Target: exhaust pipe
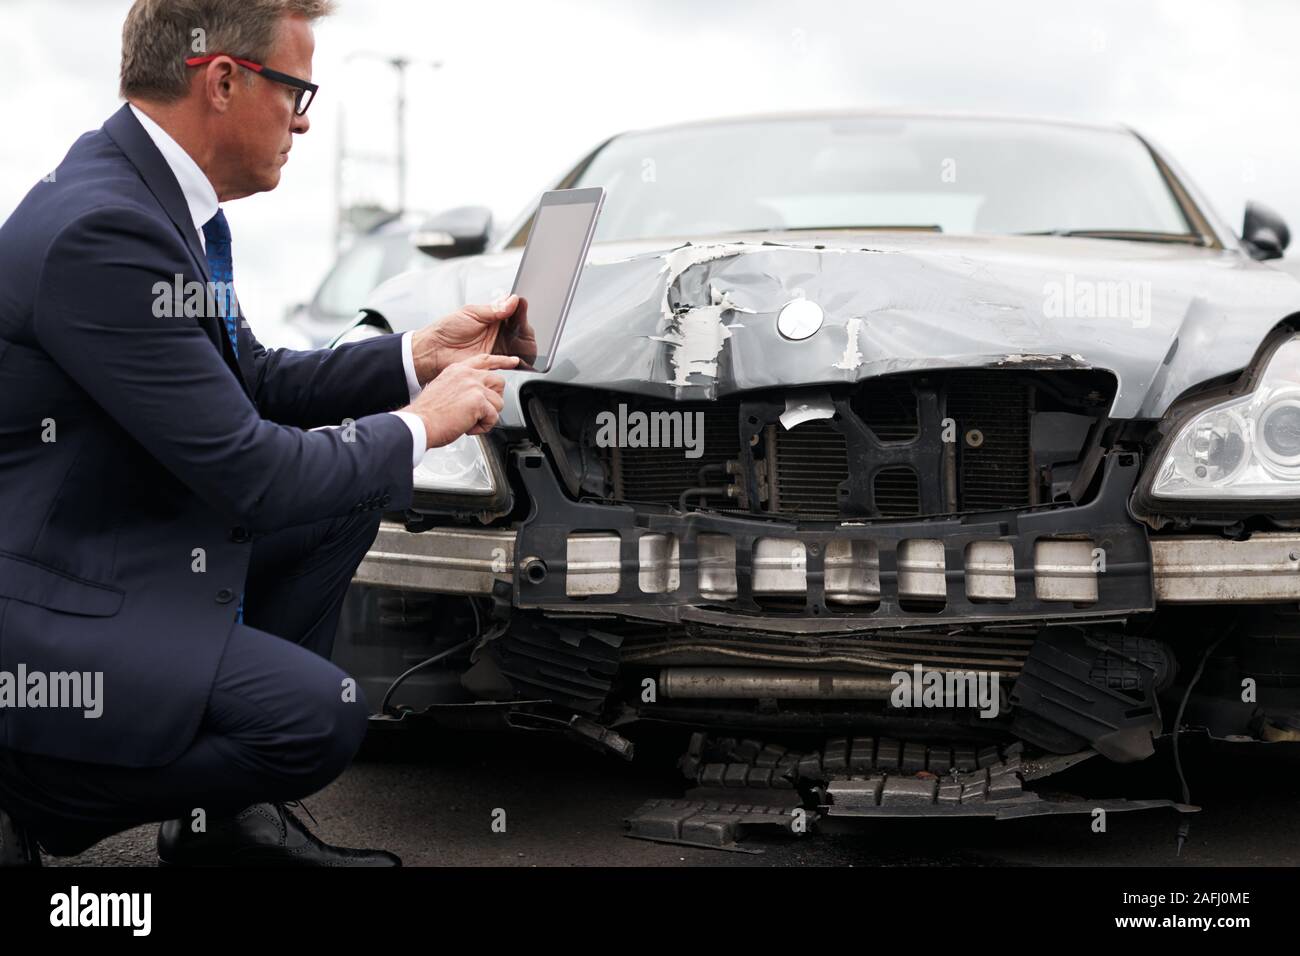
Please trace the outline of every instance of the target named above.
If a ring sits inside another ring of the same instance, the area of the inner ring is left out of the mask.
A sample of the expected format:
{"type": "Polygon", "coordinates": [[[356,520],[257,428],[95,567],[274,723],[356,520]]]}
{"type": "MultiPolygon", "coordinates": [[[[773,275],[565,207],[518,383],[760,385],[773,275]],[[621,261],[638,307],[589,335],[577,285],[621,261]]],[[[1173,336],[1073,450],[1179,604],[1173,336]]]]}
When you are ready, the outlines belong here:
{"type": "Polygon", "coordinates": [[[888,700],[894,686],[889,676],[855,673],[785,669],[706,667],[669,667],[660,669],[659,690],[667,698],[753,699],[764,698],[789,699],[835,699],[888,700]]]}

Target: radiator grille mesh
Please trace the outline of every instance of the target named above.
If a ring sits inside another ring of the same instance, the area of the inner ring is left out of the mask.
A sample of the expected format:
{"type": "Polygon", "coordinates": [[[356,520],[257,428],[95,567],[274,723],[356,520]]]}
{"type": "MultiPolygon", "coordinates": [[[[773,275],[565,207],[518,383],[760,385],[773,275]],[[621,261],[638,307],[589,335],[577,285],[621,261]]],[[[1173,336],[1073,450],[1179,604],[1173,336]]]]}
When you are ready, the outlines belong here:
{"type": "Polygon", "coordinates": [[[634,408],[650,414],[673,411],[691,415],[702,412],[704,424],[702,454],[697,458],[687,458],[683,448],[626,447],[617,449],[615,470],[616,492],[623,499],[650,503],[676,505],[681,494],[685,489],[702,485],[724,484],[731,480],[722,476],[721,469],[726,463],[739,457],[738,402],[719,401],[692,403],[645,403],[634,408]],[[701,468],[710,467],[701,482],[701,468]]]}
{"type": "MultiPolygon", "coordinates": [[[[1021,508],[1034,503],[1030,432],[1034,387],[1021,376],[974,370],[930,378],[899,376],[862,382],[851,401],[852,410],[879,441],[904,445],[920,436],[922,428],[939,428],[929,420],[940,415],[956,421],[956,510],[960,512],[1021,508]],[[929,417],[923,424],[919,397],[934,389],[929,417]]],[[[612,475],[614,495],[619,500],[674,506],[687,488],[736,484],[738,476],[725,472],[726,463],[741,461],[739,398],[707,402],[635,401],[630,410],[650,414],[703,415],[703,455],[689,459],[682,447],[628,447],[599,449],[612,475]]],[[[846,481],[854,469],[870,463],[853,463],[845,436],[828,420],[814,420],[789,430],[775,423],[755,449],[755,457],[771,456],[767,502],[750,504],[759,510],[816,519],[840,518],[846,481]]],[[[887,465],[872,479],[876,508],[881,517],[909,517],[921,514],[922,482],[945,482],[944,475],[919,474],[914,466],[887,465]]],[[[743,501],[716,494],[704,496],[710,506],[727,510],[745,509],[743,501]]],[[[703,497],[694,495],[690,503],[699,504],[703,497]]]]}
{"type": "Polygon", "coordinates": [[[834,518],[839,516],[839,485],[848,477],[849,467],[846,440],[827,420],[814,420],[787,430],[779,425],[775,426],[777,503],[779,512],[819,518],[834,518]]]}
{"type": "Polygon", "coordinates": [[[961,511],[973,511],[1023,507],[1030,504],[1030,388],[1018,381],[1002,381],[991,375],[955,375],[948,385],[947,412],[956,422],[958,434],[958,500],[961,511]]]}

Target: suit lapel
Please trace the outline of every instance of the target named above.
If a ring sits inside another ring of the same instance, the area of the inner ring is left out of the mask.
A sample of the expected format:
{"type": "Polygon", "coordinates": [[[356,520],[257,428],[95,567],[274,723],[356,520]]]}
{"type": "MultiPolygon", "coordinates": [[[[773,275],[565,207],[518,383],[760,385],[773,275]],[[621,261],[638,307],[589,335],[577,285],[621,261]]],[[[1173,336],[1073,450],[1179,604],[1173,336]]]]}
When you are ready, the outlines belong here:
{"type": "MultiPolygon", "coordinates": [[[[103,129],[136,168],[145,184],[174,225],[185,243],[197,270],[206,284],[212,282],[206,256],[193,223],[182,189],[153,141],[130,110],[129,105],[124,105],[104,123],[103,129]]],[[[200,319],[202,326],[246,392],[251,397],[249,387],[233,351],[220,316],[203,315],[200,319]]]]}

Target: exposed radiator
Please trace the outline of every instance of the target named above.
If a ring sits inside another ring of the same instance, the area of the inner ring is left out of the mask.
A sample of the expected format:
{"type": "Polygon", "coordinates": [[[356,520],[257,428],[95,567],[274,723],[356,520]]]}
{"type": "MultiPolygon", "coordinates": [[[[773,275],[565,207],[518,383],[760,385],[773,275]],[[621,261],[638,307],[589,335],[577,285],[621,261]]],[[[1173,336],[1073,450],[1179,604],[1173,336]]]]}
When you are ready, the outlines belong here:
{"type": "Polygon", "coordinates": [[[845,438],[825,420],[814,420],[790,429],[770,425],[775,462],[775,478],[771,494],[770,511],[819,518],[834,518],[839,516],[839,485],[850,474],[845,438]]]}
{"type": "Polygon", "coordinates": [[[919,436],[919,421],[917,403],[911,382],[901,379],[868,380],[860,387],[852,402],[854,408],[863,421],[881,442],[909,441],[919,436]]]}
{"type": "Polygon", "coordinates": [[[890,446],[893,458],[870,477],[875,508],[860,503],[855,510],[845,510],[854,477],[872,472],[871,452],[859,438],[847,441],[840,425],[821,418],[788,429],[777,423],[765,426],[752,450],[757,466],[759,499],[751,502],[741,465],[747,460],[742,446],[741,399],[698,402],[637,399],[629,404],[648,415],[702,416],[702,455],[690,459],[681,447],[626,447],[597,449],[607,467],[615,500],[677,507],[687,489],[714,489],[690,493],[688,505],[733,511],[754,511],[823,520],[867,512],[891,519],[922,515],[923,488],[929,501],[962,512],[1023,508],[1038,503],[1030,427],[1035,405],[1035,384],[1025,376],[984,369],[928,375],[897,376],[864,382],[854,392],[844,413],[856,416],[876,440],[890,446]],[[910,456],[906,450],[925,434],[932,443],[950,418],[955,426],[955,440],[945,451],[942,465],[936,457],[910,456]],[[732,496],[719,489],[733,485],[732,496]]]}
{"type": "Polygon", "coordinates": [[[707,484],[725,484],[731,480],[719,477],[726,463],[739,458],[738,403],[734,401],[679,403],[642,403],[635,407],[648,413],[663,412],[679,412],[685,415],[703,414],[704,423],[702,454],[697,458],[686,458],[682,448],[633,447],[605,449],[613,474],[616,497],[620,499],[675,506],[684,489],[707,484]],[[701,481],[701,468],[710,467],[701,481]]]}
{"type": "Polygon", "coordinates": [[[959,374],[950,379],[947,392],[947,415],[955,421],[957,436],[957,485],[959,510],[974,511],[1024,507],[1031,504],[1031,475],[1030,434],[1031,388],[1024,383],[1004,380],[985,374],[959,374]]]}
{"type": "Polygon", "coordinates": [[[905,517],[918,515],[920,508],[920,496],[919,477],[914,470],[905,466],[895,466],[882,469],[877,473],[874,483],[875,504],[883,517],[905,517]]]}

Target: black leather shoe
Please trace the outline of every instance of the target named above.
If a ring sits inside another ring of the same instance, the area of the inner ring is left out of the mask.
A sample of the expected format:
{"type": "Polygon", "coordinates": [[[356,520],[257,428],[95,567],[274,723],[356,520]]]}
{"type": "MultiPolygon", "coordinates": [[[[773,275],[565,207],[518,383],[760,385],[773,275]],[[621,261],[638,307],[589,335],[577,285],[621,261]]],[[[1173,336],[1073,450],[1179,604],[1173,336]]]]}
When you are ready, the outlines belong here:
{"type": "Polygon", "coordinates": [[[161,825],[158,836],[158,855],[160,864],[182,866],[339,866],[392,867],[401,865],[399,857],[387,851],[336,847],[319,840],[286,806],[260,802],[232,817],[210,821],[207,832],[194,833],[186,820],[168,820],[161,825]]]}
{"type": "Polygon", "coordinates": [[[4,810],[0,808],[0,867],[42,867],[41,855],[35,839],[26,828],[22,827],[4,810]]]}

